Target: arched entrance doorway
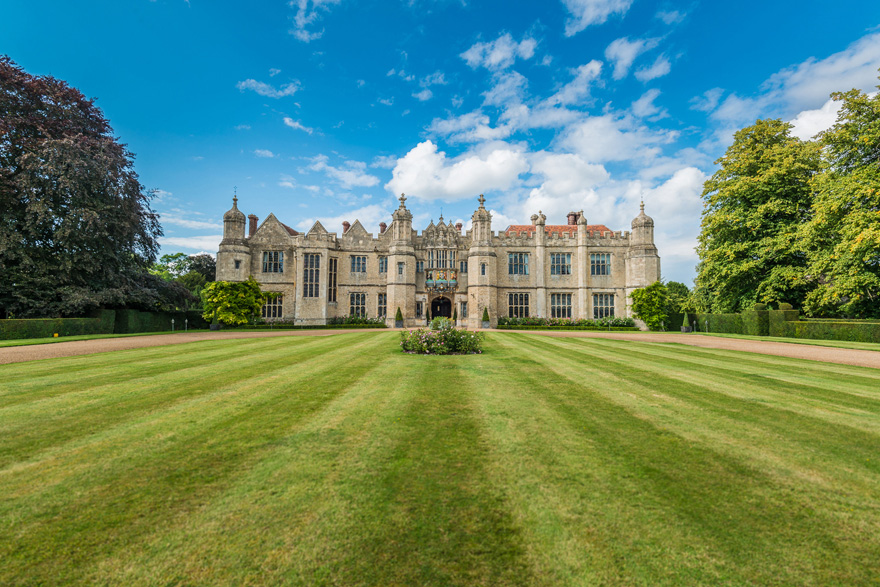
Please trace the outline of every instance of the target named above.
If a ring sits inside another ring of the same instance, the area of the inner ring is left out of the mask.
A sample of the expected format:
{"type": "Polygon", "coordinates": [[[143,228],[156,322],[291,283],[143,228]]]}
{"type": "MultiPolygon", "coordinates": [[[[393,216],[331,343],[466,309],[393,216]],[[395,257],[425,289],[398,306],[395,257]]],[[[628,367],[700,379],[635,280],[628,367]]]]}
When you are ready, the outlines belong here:
{"type": "Polygon", "coordinates": [[[452,318],[452,303],[448,298],[440,296],[434,299],[431,303],[431,318],[441,317],[452,318]]]}

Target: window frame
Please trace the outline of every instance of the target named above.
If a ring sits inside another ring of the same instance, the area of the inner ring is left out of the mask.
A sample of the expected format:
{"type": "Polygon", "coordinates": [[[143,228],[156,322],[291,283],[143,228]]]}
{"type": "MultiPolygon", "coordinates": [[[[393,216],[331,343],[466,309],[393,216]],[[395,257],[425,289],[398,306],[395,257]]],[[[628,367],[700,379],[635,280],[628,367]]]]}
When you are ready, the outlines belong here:
{"type": "Polygon", "coordinates": [[[528,292],[508,292],[508,318],[528,318],[530,313],[530,298],[528,292]]]}
{"type": "Polygon", "coordinates": [[[338,257],[330,257],[328,260],[328,303],[336,303],[338,295],[338,257]]]}
{"type": "Polygon", "coordinates": [[[611,276],[611,265],[612,257],[611,253],[590,253],[590,276],[611,276]]]}
{"type": "Polygon", "coordinates": [[[265,301],[261,308],[261,319],[277,319],[283,317],[283,295],[279,294],[278,295],[265,301]]]}
{"type": "Polygon", "coordinates": [[[303,253],[303,298],[315,298],[320,297],[320,268],[321,254],[317,253],[303,253]]]}
{"type": "Polygon", "coordinates": [[[593,319],[597,320],[608,317],[613,318],[615,315],[614,308],[615,302],[615,293],[593,293],[593,319]]]}
{"type": "Polygon", "coordinates": [[[367,294],[364,292],[350,292],[350,303],[349,316],[357,316],[366,317],[366,298],[367,294]]]}
{"type": "Polygon", "coordinates": [[[508,252],[508,275],[529,275],[529,252],[508,252]]]}
{"type": "Polygon", "coordinates": [[[367,255],[351,255],[351,273],[367,273],[367,255]]]}
{"type": "Polygon", "coordinates": [[[563,253],[555,252],[550,254],[550,275],[572,275],[571,264],[571,253],[563,253]]]}
{"type": "Polygon", "coordinates": [[[283,273],[284,265],[284,252],[280,250],[272,250],[268,251],[263,251],[262,264],[262,273],[283,273]]]}
{"type": "Polygon", "coordinates": [[[572,293],[551,293],[551,318],[560,319],[571,319],[572,315],[572,293]]]}

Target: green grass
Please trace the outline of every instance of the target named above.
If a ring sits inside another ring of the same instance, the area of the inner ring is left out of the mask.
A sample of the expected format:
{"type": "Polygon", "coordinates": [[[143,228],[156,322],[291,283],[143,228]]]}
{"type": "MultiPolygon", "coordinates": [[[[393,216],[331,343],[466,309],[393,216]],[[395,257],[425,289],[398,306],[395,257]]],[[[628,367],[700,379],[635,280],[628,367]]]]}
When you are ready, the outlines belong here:
{"type": "MultiPolygon", "coordinates": [[[[0,340],[0,348],[18,346],[24,346],[64,342],[99,339],[157,335],[170,334],[178,334],[185,331],[179,329],[175,331],[168,331],[137,333],[121,334],[102,334],[49,337],[29,339],[20,339],[0,340]]],[[[186,332],[208,332],[207,329],[198,330],[196,329],[190,329],[186,332]]]]}
{"type": "Polygon", "coordinates": [[[810,345],[859,350],[880,351],[880,343],[827,340],[819,339],[802,339],[786,337],[774,337],[736,334],[720,333],[710,333],[697,332],[683,335],[697,334],[704,336],[709,336],[764,341],[779,342],[810,345]]]}
{"type": "Polygon", "coordinates": [[[880,570],[880,370],[675,345],[599,339],[549,338],[526,333],[490,333],[483,356],[408,356],[397,351],[398,334],[356,332],[345,335],[214,341],[0,366],[0,585],[324,585],[671,585],[702,584],[859,585],[877,582],[880,570]]]}

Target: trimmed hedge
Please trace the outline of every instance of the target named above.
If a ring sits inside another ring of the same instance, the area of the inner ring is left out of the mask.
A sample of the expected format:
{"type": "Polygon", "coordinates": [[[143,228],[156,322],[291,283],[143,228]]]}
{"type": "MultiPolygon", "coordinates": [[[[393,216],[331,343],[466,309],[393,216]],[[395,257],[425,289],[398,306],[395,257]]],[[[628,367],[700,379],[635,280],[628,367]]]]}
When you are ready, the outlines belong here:
{"type": "Polygon", "coordinates": [[[803,339],[833,340],[860,342],[880,343],[880,324],[876,323],[855,322],[803,321],[796,321],[776,324],[782,334],[773,334],[779,336],[803,339]]]}
{"type": "Polygon", "coordinates": [[[100,334],[109,334],[114,332],[114,320],[115,312],[111,310],[103,310],[98,312],[96,317],[84,318],[57,318],[35,319],[8,319],[0,320],[0,340],[39,338],[52,338],[56,333],[60,336],[70,336],[100,334]]]}
{"type": "Polygon", "coordinates": [[[784,337],[786,329],[785,325],[789,322],[797,321],[799,316],[799,311],[790,309],[781,309],[779,310],[770,310],[768,324],[769,327],[768,332],[769,336],[780,337],[784,337]]]}
{"type": "Polygon", "coordinates": [[[744,334],[743,318],[741,314],[691,314],[697,321],[698,325],[698,330],[702,332],[708,332],[740,334],[744,334]]]}
{"type": "MultiPolygon", "coordinates": [[[[760,304],[756,304],[756,310],[747,311],[741,312],[742,320],[743,334],[759,336],[767,336],[769,333],[769,311],[765,309],[757,309],[760,304]]],[[[760,306],[764,306],[762,303],[760,306]]]]}
{"type": "Polygon", "coordinates": [[[190,329],[208,329],[208,324],[201,316],[201,311],[158,313],[142,312],[134,310],[99,310],[95,317],[79,318],[15,319],[0,320],[0,340],[39,338],[52,338],[56,332],[59,336],[71,336],[101,334],[122,334],[167,331],[171,330],[171,319],[175,319],[175,330],[184,330],[186,318],[190,329]]]}

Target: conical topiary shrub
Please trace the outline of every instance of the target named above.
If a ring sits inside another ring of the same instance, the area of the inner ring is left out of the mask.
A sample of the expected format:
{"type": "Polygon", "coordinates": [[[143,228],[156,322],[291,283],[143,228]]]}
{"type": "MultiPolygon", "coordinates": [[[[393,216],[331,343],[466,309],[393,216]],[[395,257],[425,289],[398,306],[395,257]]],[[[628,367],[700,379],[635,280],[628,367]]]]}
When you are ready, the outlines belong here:
{"type": "Polygon", "coordinates": [[[482,327],[485,328],[489,328],[490,326],[490,320],[489,316],[488,309],[487,307],[484,307],[482,318],[482,327]]]}

